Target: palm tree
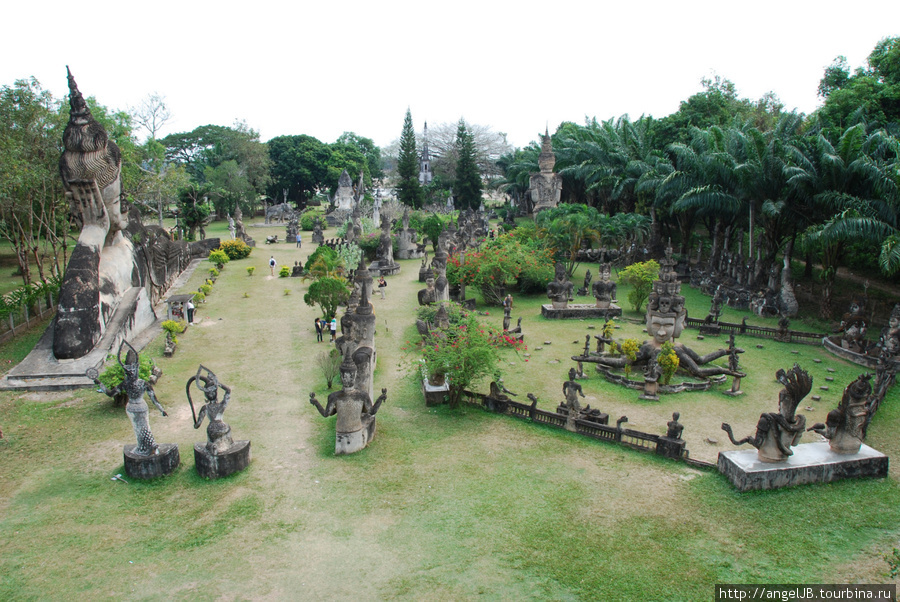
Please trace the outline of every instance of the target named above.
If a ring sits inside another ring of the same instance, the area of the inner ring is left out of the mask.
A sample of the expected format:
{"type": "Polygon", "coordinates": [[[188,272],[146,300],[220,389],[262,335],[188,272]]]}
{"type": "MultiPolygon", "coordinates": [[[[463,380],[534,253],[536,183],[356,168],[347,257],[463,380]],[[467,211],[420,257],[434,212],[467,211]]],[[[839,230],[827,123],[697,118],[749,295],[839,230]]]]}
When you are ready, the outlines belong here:
{"type": "Polygon", "coordinates": [[[900,251],[897,212],[900,197],[895,173],[900,155],[900,142],[882,129],[869,134],[863,122],[844,130],[835,146],[820,132],[804,147],[792,148],[793,165],[787,169],[788,181],[795,193],[807,203],[816,222],[806,233],[804,243],[818,252],[823,268],[822,276],[823,284],[821,315],[826,318],[832,317],[831,299],[836,270],[849,242],[862,240],[881,245],[879,262],[884,272],[891,275],[900,269],[900,251]]]}

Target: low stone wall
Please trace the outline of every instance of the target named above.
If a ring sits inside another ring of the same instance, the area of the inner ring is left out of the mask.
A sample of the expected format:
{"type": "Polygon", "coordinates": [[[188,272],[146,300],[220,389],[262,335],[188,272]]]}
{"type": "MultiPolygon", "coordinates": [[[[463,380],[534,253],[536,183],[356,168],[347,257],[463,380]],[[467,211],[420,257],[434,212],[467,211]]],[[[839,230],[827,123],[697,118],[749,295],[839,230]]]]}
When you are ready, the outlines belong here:
{"type": "MultiPolygon", "coordinates": [[[[621,425],[627,421],[627,417],[621,417],[615,427],[584,419],[575,420],[575,432],[580,435],[671,458],[684,461],[696,466],[707,468],[715,468],[713,464],[688,460],[689,454],[682,440],[670,439],[664,436],[628,429],[621,425]]],[[[471,405],[477,406],[494,413],[507,415],[516,418],[561,429],[566,429],[567,416],[554,412],[537,409],[536,401],[529,405],[509,400],[499,400],[480,393],[464,391],[464,400],[471,405]]]]}

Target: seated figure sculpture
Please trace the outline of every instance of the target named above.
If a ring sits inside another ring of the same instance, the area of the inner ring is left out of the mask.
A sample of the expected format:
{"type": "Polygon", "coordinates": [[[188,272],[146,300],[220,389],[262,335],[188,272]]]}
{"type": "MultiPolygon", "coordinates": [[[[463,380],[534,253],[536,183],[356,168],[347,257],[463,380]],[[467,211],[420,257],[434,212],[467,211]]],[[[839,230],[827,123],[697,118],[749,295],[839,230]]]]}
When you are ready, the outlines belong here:
{"type": "Polygon", "coordinates": [[[572,282],[568,280],[565,268],[562,263],[557,262],[555,266],[555,279],[547,284],[547,296],[552,302],[554,308],[564,308],[572,298],[572,293],[574,286],[572,282]]]}
{"type": "Polygon", "coordinates": [[[598,279],[593,285],[592,289],[593,295],[596,299],[596,306],[599,308],[608,308],[611,304],[616,302],[617,287],[616,283],[611,281],[611,267],[609,263],[604,263],[599,266],[599,272],[598,279]]]}
{"type": "Polygon", "coordinates": [[[841,401],[837,408],[829,412],[826,419],[826,424],[817,423],[806,430],[816,432],[828,440],[832,452],[843,454],[853,454],[858,452],[865,437],[865,429],[867,421],[867,404],[869,396],[872,392],[872,387],[870,383],[871,374],[863,374],[845,388],[841,401]]]}
{"type": "Polygon", "coordinates": [[[340,370],[343,389],[329,394],[325,408],[316,398],[315,393],[310,393],[310,404],[314,405],[323,417],[337,415],[335,455],[350,454],[365,448],[375,435],[375,415],[386,398],[387,390],[383,388],[380,396],[373,404],[368,394],[357,386],[357,367],[350,355],[345,355],[340,370]]]}
{"type": "Polygon", "coordinates": [[[786,372],[781,368],[776,374],[776,378],[784,387],[779,396],[779,412],[765,413],[760,416],[755,434],[736,441],[729,423],[723,423],[721,427],[727,434],[732,443],[737,446],[748,443],[758,449],[759,461],[772,463],[784,461],[794,453],[790,448],[798,443],[804,431],[806,421],[804,415],[795,415],[796,408],[805,396],[811,391],[812,379],[807,372],[795,364],[793,368],[786,372]]]}

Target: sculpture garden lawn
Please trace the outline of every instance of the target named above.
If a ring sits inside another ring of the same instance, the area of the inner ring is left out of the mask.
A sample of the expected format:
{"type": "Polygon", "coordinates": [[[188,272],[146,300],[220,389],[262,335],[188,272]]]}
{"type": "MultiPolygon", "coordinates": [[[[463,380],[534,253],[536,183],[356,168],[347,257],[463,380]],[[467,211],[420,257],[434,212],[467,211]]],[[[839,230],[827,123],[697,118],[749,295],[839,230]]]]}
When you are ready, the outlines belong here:
{"type": "MultiPolygon", "coordinates": [[[[331,599],[335,598],[692,600],[711,599],[714,583],[778,583],[885,582],[889,565],[881,558],[900,541],[900,473],[895,462],[888,478],[740,494],[720,474],[472,409],[427,408],[409,367],[418,356],[401,348],[414,339],[418,260],[400,261],[401,274],[389,277],[386,300],[376,299],[378,362],[374,387],[389,390],[378,416],[378,436],[368,448],[351,456],[334,457],[334,426],[307,403],[311,390],[324,399],[328,392],[313,358],[330,344],[316,343],[313,323],[317,309],[302,303],[308,282],[270,277],[266,262],[272,253],[282,266],[307,257],[313,245],[260,245],[249,258],[227,264],[172,358],[164,358],[162,335],[147,348],[165,372],[155,391],[170,417],[150,416],[156,441],[177,442],[183,451],[181,468],[157,481],[124,483],[111,478],[122,471],[122,445],[134,438],[123,410],[92,389],[57,393],[0,392],[0,543],[0,599],[58,599],[75,596],[96,599],[331,599]],[[214,482],[197,477],[188,449],[205,434],[194,430],[183,386],[202,362],[233,388],[227,419],[236,437],[254,442],[250,469],[214,482]]],[[[719,451],[733,449],[719,425],[726,420],[741,434],[752,431],[761,412],[775,409],[779,387],[773,373],[799,362],[814,377],[812,410],[800,409],[810,424],[822,421],[860,370],[818,348],[740,337],[745,395],[736,399],[721,394],[727,384],[708,392],[663,396],[659,402],[638,401],[638,392],[618,388],[593,375],[581,382],[588,403],[615,418],[627,414],[631,428],[663,434],[673,411],[678,411],[691,457],[714,463],[719,451]]],[[[562,385],[587,332],[591,322],[545,320],[539,316],[544,295],[514,299],[513,322],[521,315],[528,351],[503,355],[504,384],[522,400],[532,391],[547,410],[563,401],[562,385]]],[[[868,444],[894,458],[899,454],[900,392],[891,391],[869,429],[868,444]]],[[[636,315],[626,310],[615,337],[647,338],[636,315]]],[[[686,304],[692,316],[705,314],[709,300],[685,285],[686,304]]],[[[725,345],[725,338],[695,341],[696,330],[682,335],[702,353],[725,345]]],[[[500,326],[503,310],[489,307],[485,320],[500,326]]],[[[197,269],[184,291],[196,290],[206,271],[197,269]]],[[[226,225],[216,223],[208,235],[227,237],[226,225]]],[[[261,242],[267,230],[251,227],[251,234],[261,242]]],[[[588,266],[583,265],[572,281],[580,282],[588,266]]]]}

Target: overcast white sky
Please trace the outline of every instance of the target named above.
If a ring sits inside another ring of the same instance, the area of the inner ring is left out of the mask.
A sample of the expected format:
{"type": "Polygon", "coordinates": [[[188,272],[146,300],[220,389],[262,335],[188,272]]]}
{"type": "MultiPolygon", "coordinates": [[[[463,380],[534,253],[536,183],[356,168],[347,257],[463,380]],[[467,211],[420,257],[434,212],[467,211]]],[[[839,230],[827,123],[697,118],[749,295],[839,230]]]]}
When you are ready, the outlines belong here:
{"type": "Polygon", "coordinates": [[[460,118],[507,133],[511,144],[524,147],[549,125],[551,133],[561,121],[583,122],[586,115],[603,120],[623,114],[662,117],[677,110],[680,101],[699,91],[701,78],[717,74],[734,82],[741,96],[755,99],[773,90],[787,107],[809,113],[817,107],[816,87],[825,67],[838,55],[845,55],[852,67],[861,66],[879,39],[900,34],[900,2],[892,0],[819,1],[763,0],[740,2],[694,0],[605,3],[598,1],[509,2],[505,1],[305,1],[197,2],[193,0],[142,2],[100,0],[68,3],[53,1],[8,3],[0,12],[5,23],[0,41],[0,86],[33,75],[58,98],[67,93],[65,67],[68,63],[83,94],[112,109],[128,109],[153,92],[163,94],[174,117],[162,133],[189,131],[202,124],[232,125],[237,118],[259,132],[263,141],[279,135],[307,134],[329,143],[348,130],[386,146],[400,135],[406,108],[410,107],[417,131],[424,121],[455,123],[460,118]]]}

